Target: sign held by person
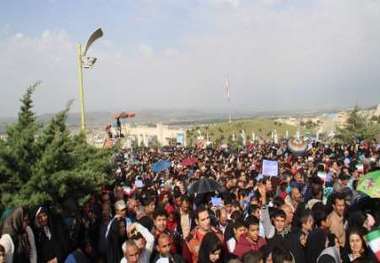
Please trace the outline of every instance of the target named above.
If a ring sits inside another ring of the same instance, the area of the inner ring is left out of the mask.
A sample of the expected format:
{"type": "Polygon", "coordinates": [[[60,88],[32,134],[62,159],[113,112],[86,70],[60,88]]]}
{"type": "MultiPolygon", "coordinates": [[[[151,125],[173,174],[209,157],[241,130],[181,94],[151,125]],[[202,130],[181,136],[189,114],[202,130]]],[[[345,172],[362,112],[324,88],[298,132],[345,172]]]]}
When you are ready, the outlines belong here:
{"type": "Polygon", "coordinates": [[[278,176],[278,162],[276,161],[267,160],[263,160],[262,170],[262,174],[266,176],[278,176]]]}

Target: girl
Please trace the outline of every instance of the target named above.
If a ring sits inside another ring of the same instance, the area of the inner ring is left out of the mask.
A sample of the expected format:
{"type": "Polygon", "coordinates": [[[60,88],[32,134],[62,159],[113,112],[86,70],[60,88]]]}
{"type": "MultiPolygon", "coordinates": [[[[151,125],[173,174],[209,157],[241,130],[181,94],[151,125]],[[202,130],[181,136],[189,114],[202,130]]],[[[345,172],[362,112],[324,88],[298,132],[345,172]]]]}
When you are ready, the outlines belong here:
{"type": "Polygon", "coordinates": [[[213,232],[209,232],[204,237],[200,246],[198,263],[218,263],[223,262],[223,246],[220,240],[213,232]]]}

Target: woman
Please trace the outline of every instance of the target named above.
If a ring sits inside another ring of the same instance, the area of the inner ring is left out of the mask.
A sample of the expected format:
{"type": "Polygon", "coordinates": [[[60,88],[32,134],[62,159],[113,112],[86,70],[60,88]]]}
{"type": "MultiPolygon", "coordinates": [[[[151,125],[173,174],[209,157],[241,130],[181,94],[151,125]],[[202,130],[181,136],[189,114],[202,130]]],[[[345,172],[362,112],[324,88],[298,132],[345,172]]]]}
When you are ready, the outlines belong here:
{"type": "Polygon", "coordinates": [[[369,263],[370,262],[368,254],[368,248],[363,238],[363,232],[364,231],[359,228],[352,228],[348,233],[348,239],[349,245],[347,250],[343,255],[343,262],[346,263],[353,262],[356,260],[363,259],[367,259],[369,263]]]}
{"type": "Polygon", "coordinates": [[[53,221],[46,208],[42,207],[39,207],[35,215],[35,233],[37,252],[38,262],[47,262],[51,261],[60,263],[64,261],[66,257],[67,247],[65,240],[64,232],[62,226],[53,221]]]}
{"type": "Polygon", "coordinates": [[[198,263],[218,263],[223,262],[223,246],[220,240],[213,232],[208,232],[204,237],[201,243],[199,253],[198,263]]]}
{"type": "Polygon", "coordinates": [[[299,219],[298,226],[294,228],[290,234],[289,243],[290,247],[290,250],[294,257],[296,262],[306,262],[306,248],[308,237],[310,233],[313,229],[314,224],[314,220],[310,211],[309,210],[305,210],[301,215],[299,219]]]}
{"type": "Polygon", "coordinates": [[[0,263],[6,263],[6,260],[5,249],[1,244],[0,246],[0,263]]]}
{"type": "Polygon", "coordinates": [[[5,254],[6,262],[14,263],[21,262],[30,262],[32,251],[29,240],[28,235],[26,231],[27,223],[24,219],[25,219],[24,212],[23,208],[19,207],[19,208],[14,209],[11,213],[5,220],[1,230],[2,235],[0,240],[0,244],[5,248],[5,254]]]}
{"type": "Polygon", "coordinates": [[[120,262],[120,261],[123,257],[122,245],[126,239],[127,238],[126,233],[127,233],[125,219],[121,217],[119,217],[115,219],[115,223],[111,225],[111,227],[109,233],[107,237],[106,246],[106,252],[107,262],[120,262]]]}

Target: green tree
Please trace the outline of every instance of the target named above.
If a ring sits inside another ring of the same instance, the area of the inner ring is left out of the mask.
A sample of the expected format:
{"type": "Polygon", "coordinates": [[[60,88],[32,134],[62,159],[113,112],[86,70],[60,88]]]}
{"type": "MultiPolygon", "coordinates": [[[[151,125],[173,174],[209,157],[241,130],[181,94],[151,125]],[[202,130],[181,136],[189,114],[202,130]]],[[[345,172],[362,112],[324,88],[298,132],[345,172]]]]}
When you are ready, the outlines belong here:
{"type": "Polygon", "coordinates": [[[337,133],[336,138],[340,141],[344,143],[351,143],[358,140],[369,140],[374,138],[380,131],[380,126],[377,124],[372,122],[365,116],[359,113],[360,110],[356,105],[351,112],[348,118],[344,127],[337,127],[337,133]]]}
{"type": "Polygon", "coordinates": [[[21,101],[21,106],[20,111],[18,114],[18,119],[16,123],[8,127],[7,132],[7,139],[5,145],[8,154],[6,157],[8,164],[17,178],[15,181],[20,181],[14,186],[17,190],[21,185],[18,183],[24,183],[31,177],[31,169],[34,163],[38,158],[38,150],[35,143],[35,138],[37,135],[38,130],[40,126],[37,122],[35,113],[32,110],[33,106],[32,95],[39,84],[39,82],[37,82],[27,88],[26,92],[20,101],[21,101]]]}
{"type": "Polygon", "coordinates": [[[32,110],[32,94],[38,83],[28,88],[22,100],[22,104],[17,122],[7,130],[8,139],[0,142],[0,171],[1,175],[0,188],[2,195],[0,207],[6,207],[20,205],[32,206],[47,203],[58,205],[69,197],[80,200],[97,190],[102,185],[111,180],[110,175],[112,171],[112,166],[110,161],[112,150],[97,149],[88,144],[84,134],[72,136],[66,125],[67,114],[70,108],[71,103],[61,112],[55,115],[44,128],[36,122],[36,118],[32,110]]]}
{"type": "Polygon", "coordinates": [[[157,136],[153,136],[150,141],[149,143],[149,147],[158,148],[160,147],[160,144],[158,140],[157,136]]]}
{"type": "MultiPolygon", "coordinates": [[[[37,122],[35,113],[32,110],[33,106],[32,95],[39,84],[39,81],[28,87],[24,95],[20,100],[21,104],[20,110],[18,116],[17,122],[7,128],[7,137],[5,141],[1,141],[0,150],[0,182],[1,200],[7,200],[11,196],[13,192],[18,192],[24,184],[28,181],[32,174],[32,167],[34,163],[39,157],[38,150],[35,143],[35,139],[40,126],[37,122]]],[[[1,201],[0,207],[3,207],[3,202],[1,201]]]]}
{"type": "Polygon", "coordinates": [[[189,146],[193,146],[195,141],[194,134],[194,130],[192,129],[188,129],[190,130],[186,130],[186,137],[187,145],[189,146]]]}

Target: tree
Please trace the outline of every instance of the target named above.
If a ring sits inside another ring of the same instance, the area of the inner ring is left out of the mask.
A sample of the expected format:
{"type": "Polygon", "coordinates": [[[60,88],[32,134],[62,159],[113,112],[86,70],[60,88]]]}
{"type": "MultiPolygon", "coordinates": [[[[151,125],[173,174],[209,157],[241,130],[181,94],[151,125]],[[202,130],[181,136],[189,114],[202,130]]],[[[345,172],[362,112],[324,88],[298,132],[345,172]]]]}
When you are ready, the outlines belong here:
{"type": "Polygon", "coordinates": [[[38,150],[35,143],[35,138],[40,126],[37,122],[35,113],[32,110],[33,106],[32,95],[35,90],[40,83],[37,82],[27,88],[26,92],[20,101],[21,101],[21,107],[18,115],[18,119],[16,123],[8,127],[7,132],[7,138],[5,146],[8,154],[5,158],[13,172],[13,175],[17,177],[18,184],[13,185],[17,190],[20,186],[20,184],[24,183],[31,177],[31,168],[33,164],[39,156],[38,150]]]}
{"type": "Polygon", "coordinates": [[[193,146],[195,141],[194,136],[194,130],[192,129],[188,129],[190,130],[186,130],[186,137],[187,145],[189,146],[193,146]]]}
{"type": "Polygon", "coordinates": [[[158,148],[160,147],[160,144],[158,140],[157,136],[153,136],[150,141],[149,143],[149,147],[158,148]]]}
{"type": "MultiPolygon", "coordinates": [[[[17,122],[7,128],[7,138],[5,141],[1,141],[0,154],[0,190],[2,194],[1,200],[6,200],[14,192],[18,192],[22,187],[24,183],[28,181],[32,174],[32,167],[34,163],[39,157],[39,153],[35,143],[35,139],[40,125],[37,123],[35,114],[32,110],[33,106],[32,95],[35,90],[38,86],[40,82],[36,82],[28,87],[24,95],[20,100],[21,104],[20,111],[18,114],[17,122]]],[[[2,207],[2,203],[0,200],[0,207],[2,207]]]]}
{"type": "Polygon", "coordinates": [[[133,137],[132,141],[131,139],[131,145],[132,149],[137,149],[138,147],[138,139],[136,137],[133,137]]]}
{"type": "Polygon", "coordinates": [[[5,207],[22,205],[29,206],[51,203],[58,205],[68,197],[80,200],[97,190],[104,184],[111,180],[112,165],[110,161],[112,150],[98,149],[88,144],[84,134],[72,136],[66,125],[67,114],[70,108],[71,103],[62,111],[55,115],[45,127],[37,123],[36,118],[32,110],[32,94],[38,83],[28,88],[22,100],[22,104],[17,122],[7,130],[7,140],[0,142],[0,188],[2,195],[0,206],[5,207]]]}
{"type": "Polygon", "coordinates": [[[372,122],[365,116],[359,113],[360,110],[356,105],[351,112],[343,128],[337,127],[337,133],[336,138],[340,141],[344,143],[351,143],[356,141],[367,140],[373,139],[380,131],[380,126],[377,124],[372,122]]]}

